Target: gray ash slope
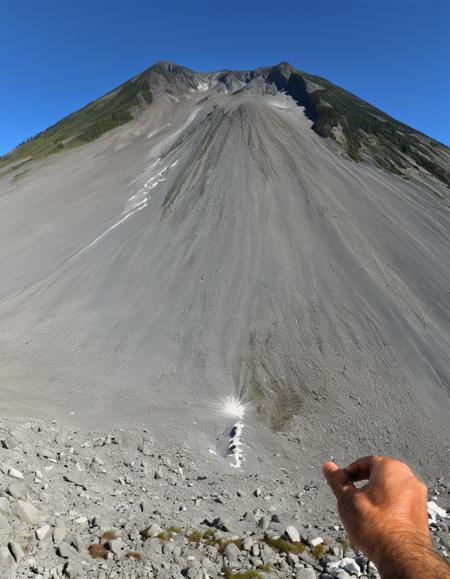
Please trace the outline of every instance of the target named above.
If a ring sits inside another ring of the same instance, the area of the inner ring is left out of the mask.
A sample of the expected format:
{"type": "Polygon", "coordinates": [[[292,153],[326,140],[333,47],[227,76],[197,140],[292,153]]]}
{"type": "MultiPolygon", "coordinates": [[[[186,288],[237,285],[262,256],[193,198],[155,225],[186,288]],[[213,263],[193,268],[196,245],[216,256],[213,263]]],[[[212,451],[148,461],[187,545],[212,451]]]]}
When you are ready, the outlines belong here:
{"type": "Polygon", "coordinates": [[[361,453],[384,452],[408,459],[424,476],[448,475],[449,433],[449,257],[448,149],[387,116],[322,79],[302,74],[285,64],[250,72],[199,73],[168,63],[160,63],[83,110],[83,119],[106,106],[119,110],[133,86],[130,118],[116,114],[119,126],[80,147],[79,113],[48,130],[59,153],[45,147],[50,135],[45,132],[3,158],[0,185],[0,383],[3,414],[62,419],[86,426],[142,424],[168,440],[182,440],[206,457],[227,421],[213,410],[221,395],[235,395],[252,404],[245,418],[246,469],[270,468],[272,453],[280,452],[299,467],[316,468],[329,455],[346,462],[361,453]]]}

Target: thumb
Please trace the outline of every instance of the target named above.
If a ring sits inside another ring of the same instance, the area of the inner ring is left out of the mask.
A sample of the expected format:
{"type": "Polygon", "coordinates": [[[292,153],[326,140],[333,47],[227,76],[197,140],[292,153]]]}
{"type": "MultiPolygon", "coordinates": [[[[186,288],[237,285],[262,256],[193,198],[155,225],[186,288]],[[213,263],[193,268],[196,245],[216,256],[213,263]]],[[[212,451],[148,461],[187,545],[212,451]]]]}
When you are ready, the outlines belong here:
{"type": "Polygon", "coordinates": [[[339,466],[332,462],[328,461],[323,466],[323,473],[331,489],[336,497],[339,498],[345,491],[352,490],[356,490],[350,478],[345,469],[341,469],[339,466]]]}

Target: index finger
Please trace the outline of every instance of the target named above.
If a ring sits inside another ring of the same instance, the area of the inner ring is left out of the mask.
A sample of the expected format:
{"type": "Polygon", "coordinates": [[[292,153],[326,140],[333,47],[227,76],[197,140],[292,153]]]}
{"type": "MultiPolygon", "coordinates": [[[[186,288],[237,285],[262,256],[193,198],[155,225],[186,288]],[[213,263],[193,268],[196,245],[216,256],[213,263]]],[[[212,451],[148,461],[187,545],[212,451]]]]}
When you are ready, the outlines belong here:
{"type": "Polygon", "coordinates": [[[344,469],[352,482],[362,481],[370,479],[372,474],[375,467],[381,463],[384,459],[380,456],[367,456],[359,459],[355,461],[344,469]]]}
{"type": "Polygon", "coordinates": [[[350,478],[345,469],[341,469],[334,462],[326,462],[323,466],[323,473],[328,483],[334,494],[338,499],[346,492],[356,490],[350,478]]]}

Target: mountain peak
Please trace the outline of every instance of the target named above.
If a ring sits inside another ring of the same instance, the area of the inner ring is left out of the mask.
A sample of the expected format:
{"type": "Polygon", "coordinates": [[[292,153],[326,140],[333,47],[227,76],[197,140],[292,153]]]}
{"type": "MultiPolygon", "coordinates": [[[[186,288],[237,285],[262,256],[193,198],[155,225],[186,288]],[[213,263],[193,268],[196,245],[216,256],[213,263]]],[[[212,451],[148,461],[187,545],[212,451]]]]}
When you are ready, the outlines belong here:
{"type": "Polygon", "coordinates": [[[286,61],[281,61],[281,62],[274,66],[273,68],[276,68],[280,70],[287,71],[291,72],[296,70],[295,67],[288,62],[286,61]]]}
{"type": "Polygon", "coordinates": [[[158,87],[163,90],[167,90],[171,91],[176,88],[181,90],[186,89],[194,89],[197,87],[196,78],[199,74],[187,67],[182,66],[168,60],[163,60],[156,63],[143,73],[142,77],[146,79],[148,85],[154,88],[158,87]]]}
{"type": "Polygon", "coordinates": [[[93,140],[110,130],[137,117],[146,106],[150,106],[155,95],[170,95],[178,100],[197,92],[224,93],[230,97],[243,91],[250,95],[283,93],[292,98],[312,122],[312,130],[325,139],[334,140],[343,153],[355,161],[369,161],[389,171],[408,178],[409,172],[418,170],[427,173],[450,187],[450,176],[447,169],[449,154],[448,148],[396,120],[347,91],[322,78],[301,72],[287,61],[254,70],[239,71],[227,70],[205,73],[198,72],[169,60],[160,60],[143,72],[103,97],[95,101],[22,144],[0,159],[0,167],[25,159],[34,159],[93,140]]]}
{"type": "Polygon", "coordinates": [[[155,70],[170,71],[176,69],[186,69],[186,67],[181,66],[174,62],[169,60],[161,60],[153,64],[150,68],[150,70],[155,70]]]}

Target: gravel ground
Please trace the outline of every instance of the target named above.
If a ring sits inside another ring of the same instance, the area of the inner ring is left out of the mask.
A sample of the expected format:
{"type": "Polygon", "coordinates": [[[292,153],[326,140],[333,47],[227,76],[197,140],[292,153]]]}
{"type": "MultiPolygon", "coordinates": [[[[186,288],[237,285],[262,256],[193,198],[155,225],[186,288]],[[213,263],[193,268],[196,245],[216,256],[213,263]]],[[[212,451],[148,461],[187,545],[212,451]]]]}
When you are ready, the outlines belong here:
{"type": "MultiPolygon", "coordinates": [[[[298,579],[364,577],[379,578],[374,565],[351,547],[333,509],[322,519],[316,506],[329,491],[321,478],[312,475],[308,484],[301,486],[287,469],[281,469],[277,477],[270,476],[264,468],[252,473],[242,469],[220,469],[220,463],[206,465],[190,450],[183,446],[172,447],[156,443],[149,431],[138,429],[89,432],[40,421],[3,421],[0,425],[0,577],[35,578],[65,577],[96,578],[182,578],[203,579],[221,577],[253,578],[290,577],[298,579]]],[[[430,522],[436,547],[445,557],[450,555],[449,515],[450,489],[443,479],[430,482],[431,498],[438,507],[434,522],[430,522]]]]}

